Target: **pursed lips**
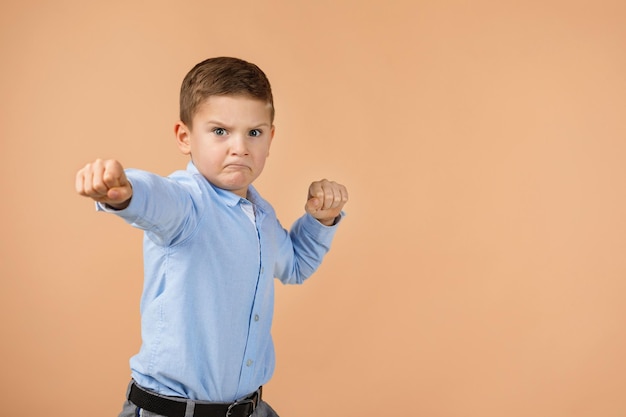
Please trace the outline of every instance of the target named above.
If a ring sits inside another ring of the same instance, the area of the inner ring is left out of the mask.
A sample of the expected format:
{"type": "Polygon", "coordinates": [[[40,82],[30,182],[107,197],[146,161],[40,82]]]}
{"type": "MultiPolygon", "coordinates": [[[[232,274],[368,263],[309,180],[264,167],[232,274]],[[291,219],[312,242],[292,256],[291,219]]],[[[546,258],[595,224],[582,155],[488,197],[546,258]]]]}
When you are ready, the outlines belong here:
{"type": "Polygon", "coordinates": [[[249,166],[246,165],[241,163],[230,163],[225,165],[225,168],[238,169],[250,169],[249,166]]]}

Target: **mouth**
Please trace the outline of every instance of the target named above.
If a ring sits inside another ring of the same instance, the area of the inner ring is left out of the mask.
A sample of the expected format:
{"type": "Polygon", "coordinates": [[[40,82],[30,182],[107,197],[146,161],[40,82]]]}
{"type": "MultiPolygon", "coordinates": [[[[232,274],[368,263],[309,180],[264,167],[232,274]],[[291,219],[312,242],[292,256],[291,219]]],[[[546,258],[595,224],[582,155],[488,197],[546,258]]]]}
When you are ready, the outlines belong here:
{"type": "Polygon", "coordinates": [[[243,164],[231,163],[233,164],[227,164],[225,167],[225,169],[231,169],[238,170],[245,169],[249,169],[249,167],[247,165],[243,164]]]}

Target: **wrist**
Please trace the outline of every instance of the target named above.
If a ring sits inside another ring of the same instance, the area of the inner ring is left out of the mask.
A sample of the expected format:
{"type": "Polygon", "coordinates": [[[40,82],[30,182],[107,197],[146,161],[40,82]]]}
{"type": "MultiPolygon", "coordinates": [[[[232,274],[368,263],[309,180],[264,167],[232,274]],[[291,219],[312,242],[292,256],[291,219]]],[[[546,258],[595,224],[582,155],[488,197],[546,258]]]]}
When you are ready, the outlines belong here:
{"type": "Polygon", "coordinates": [[[129,206],[130,202],[130,199],[127,200],[121,203],[114,203],[116,204],[110,203],[104,203],[105,207],[110,209],[117,210],[121,210],[125,209],[129,206]]]}
{"type": "Polygon", "coordinates": [[[320,223],[326,226],[334,226],[337,222],[340,216],[336,216],[336,217],[328,219],[317,219],[320,223]]]}

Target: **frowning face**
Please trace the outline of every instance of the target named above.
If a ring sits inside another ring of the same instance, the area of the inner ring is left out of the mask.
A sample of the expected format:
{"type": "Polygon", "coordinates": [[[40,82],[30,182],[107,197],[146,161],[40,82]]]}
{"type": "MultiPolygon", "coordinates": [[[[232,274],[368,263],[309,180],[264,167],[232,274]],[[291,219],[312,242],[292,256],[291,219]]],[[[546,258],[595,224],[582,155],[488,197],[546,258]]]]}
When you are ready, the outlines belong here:
{"type": "Polygon", "coordinates": [[[269,155],[270,146],[274,135],[274,128],[271,118],[271,106],[266,102],[246,96],[236,96],[212,96],[199,106],[192,120],[192,126],[187,126],[181,122],[176,123],[175,130],[179,148],[185,154],[190,155],[195,166],[202,175],[215,186],[232,192],[246,199],[248,187],[262,172],[266,159],[269,155]]]}

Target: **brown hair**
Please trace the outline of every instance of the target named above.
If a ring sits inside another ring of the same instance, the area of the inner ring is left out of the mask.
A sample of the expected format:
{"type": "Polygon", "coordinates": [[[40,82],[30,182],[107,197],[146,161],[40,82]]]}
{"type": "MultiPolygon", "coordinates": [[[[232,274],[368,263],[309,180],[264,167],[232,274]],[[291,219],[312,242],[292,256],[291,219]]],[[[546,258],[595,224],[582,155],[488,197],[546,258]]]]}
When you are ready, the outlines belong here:
{"type": "Polygon", "coordinates": [[[271,87],[268,79],[261,69],[256,65],[237,58],[225,57],[210,58],[195,65],[188,73],[183,80],[180,92],[180,120],[190,128],[193,116],[200,104],[209,97],[215,95],[240,95],[247,96],[267,102],[271,108],[271,120],[274,120],[274,107],[271,87]]]}

